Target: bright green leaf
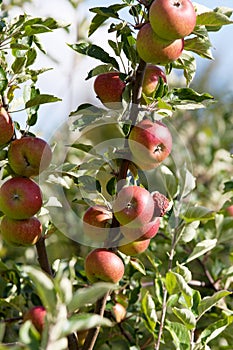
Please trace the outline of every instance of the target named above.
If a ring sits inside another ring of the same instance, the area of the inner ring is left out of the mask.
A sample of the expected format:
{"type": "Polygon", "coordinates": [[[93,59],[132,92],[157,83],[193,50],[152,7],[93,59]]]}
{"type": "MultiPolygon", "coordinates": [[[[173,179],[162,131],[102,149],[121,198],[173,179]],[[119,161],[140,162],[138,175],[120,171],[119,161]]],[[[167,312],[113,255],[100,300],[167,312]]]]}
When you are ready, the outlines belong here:
{"type": "Polygon", "coordinates": [[[196,319],[194,315],[191,310],[184,308],[180,309],[175,307],[172,309],[174,314],[182,321],[187,328],[189,330],[194,329],[196,326],[196,319]]]}
{"type": "Polygon", "coordinates": [[[13,63],[11,67],[14,73],[14,74],[18,74],[22,72],[22,71],[25,66],[25,65],[27,58],[28,57],[25,56],[21,57],[16,57],[16,58],[13,63]]]}
{"type": "Polygon", "coordinates": [[[167,320],[166,323],[165,328],[168,330],[172,337],[176,350],[190,350],[190,333],[185,325],[182,324],[177,322],[171,322],[167,320]]]}
{"type": "Polygon", "coordinates": [[[215,294],[209,297],[209,296],[202,299],[198,306],[198,310],[199,318],[201,317],[210,309],[215,305],[216,305],[218,301],[227,296],[231,294],[233,294],[232,293],[226,290],[222,290],[215,293],[215,294]]]}
{"type": "Polygon", "coordinates": [[[189,286],[183,277],[179,274],[172,271],[170,271],[166,274],[165,283],[166,287],[169,294],[176,294],[179,292],[181,293],[188,307],[191,307],[192,305],[192,299],[193,291],[189,286]]]}
{"type": "Polygon", "coordinates": [[[130,263],[134,268],[135,269],[144,275],[146,275],[146,272],[145,267],[142,262],[141,260],[135,258],[131,258],[130,261],[130,263]]]}
{"type": "Polygon", "coordinates": [[[142,316],[145,322],[146,326],[151,333],[154,334],[157,321],[157,316],[155,308],[155,304],[153,299],[149,292],[150,291],[146,291],[142,298],[141,304],[142,316]]]}
{"type": "Polygon", "coordinates": [[[0,65],[0,94],[2,94],[5,90],[7,88],[8,82],[7,78],[6,73],[2,67],[0,65]]]}
{"type": "Polygon", "coordinates": [[[182,218],[188,223],[195,221],[200,221],[213,220],[215,216],[215,212],[212,210],[208,208],[201,206],[191,206],[193,207],[189,207],[183,215],[182,213],[182,218]]]}
{"type": "Polygon", "coordinates": [[[186,263],[188,263],[203,255],[209,251],[215,248],[217,243],[217,239],[206,239],[208,240],[203,240],[203,241],[198,243],[193,250],[186,261],[186,263]]]}
{"type": "Polygon", "coordinates": [[[33,98],[26,102],[25,107],[26,108],[31,108],[29,107],[37,106],[43,104],[55,102],[61,101],[61,99],[56,97],[52,95],[45,94],[41,94],[33,98]]]}

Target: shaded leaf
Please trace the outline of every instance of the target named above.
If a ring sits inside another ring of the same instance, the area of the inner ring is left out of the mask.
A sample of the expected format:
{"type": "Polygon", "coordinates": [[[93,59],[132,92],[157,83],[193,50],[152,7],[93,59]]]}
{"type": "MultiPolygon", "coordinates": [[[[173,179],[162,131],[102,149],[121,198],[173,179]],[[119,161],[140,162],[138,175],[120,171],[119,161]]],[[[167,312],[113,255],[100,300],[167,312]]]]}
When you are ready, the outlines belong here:
{"type": "Polygon", "coordinates": [[[24,56],[22,57],[17,57],[13,63],[11,67],[14,73],[14,74],[18,74],[18,73],[22,72],[23,69],[25,65],[27,58],[28,57],[24,56]]]}
{"type": "Polygon", "coordinates": [[[93,58],[97,59],[103,62],[104,63],[110,63],[114,67],[119,70],[119,66],[115,58],[110,56],[107,52],[100,47],[94,44],[89,43],[85,42],[81,42],[81,43],[70,45],[69,46],[75,51],[81,54],[86,55],[93,58]]]}
{"type": "Polygon", "coordinates": [[[37,106],[43,104],[55,102],[61,101],[61,99],[56,97],[52,95],[46,94],[40,94],[26,102],[25,107],[25,108],[29,108],[35,106],[37,106]]]}
{"type": "Polygon", "coordinates": [[[223,290],[216,292],[214,295],[203,298],[200,302],[198,306],[198,314],[199,318],[201,317],[210,309],[215,305],[216,305],[218,301],[227,296],[231,294],[233,294],[232,293],[226,290],[223,290]]]}
{"type": "Polygon", "coordinates": [[[195,247],[193,251],[190,255],[186,261],[186,263],[188,263],[203,255],[207,252],[211,250],[215,247],[217,243],[217,239],[208,239],[198,243],[195,247]]]}
{"type": "Polygon", "coordinates": [[[157,321],[157,316],[155,308],[155,304],[153,299],[149,292],[147,291],[146,291],[142,298],[141,305],[142,315],[145,322],[146,326],[151,333],[154,334],[157,321]]]}
{"type": "Polygon", "coordinates": [[[182,324],[177,322],[171,322],[167,320],[166,323],[165,328],[168,330],[172,337],[176,350],[190,350],[190,334],[188,330],[185,325],[182,324]]]}
{"type": "Polygon", "coordinates": [[[195,206],[193,207],[189,207],[183,215],[182,213],[182,218],[187,222],[189,223],[197,220],[199,221],[206,220],[210,220],[214,219],[215,215],[215,212],[212,210],[208,208],[201,206],[195,206]]]}
{"type": "Polygon", "coordinates": [[[73,295],[71,302],[67,305],[69,312],[72,312],[88,304],[93,304],[99,299],[105,295],[109,290],[113,290],[116,289],[116,285],[111,283],[99,282],[100,283],[96,283],[89,287],[80,289],[76,291],[73,295]]]}
{"type": "Polygon", "coordinates": [[[213,96],[208,93],[204,93],[200,94],[192,89],[190,88],[174,88],[172,91],[173,94],[181,100],[192,101],[198,102],[198,103],[202,102],[206,100],[212,100],[213,98],[213,96]]]}

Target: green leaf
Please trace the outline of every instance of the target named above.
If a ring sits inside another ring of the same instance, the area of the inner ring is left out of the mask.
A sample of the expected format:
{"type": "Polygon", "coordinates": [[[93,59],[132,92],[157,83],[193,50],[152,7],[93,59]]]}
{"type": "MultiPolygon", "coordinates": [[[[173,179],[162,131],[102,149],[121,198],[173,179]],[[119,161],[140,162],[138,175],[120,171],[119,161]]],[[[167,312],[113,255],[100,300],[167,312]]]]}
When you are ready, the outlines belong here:
{"type": "Polygon", "coordinates": [[[179,292],[181,292],[183,296],[188,307],[191,307],[192,305],[192,298],[193,292],[192,290],[186,282],[184,278],[179,274],[172,271],[170,271],[166,274],[165,283],[166,287],[169,294],[171,295],[176,294],[179,292]]]}
{"type": "Polygon", "coordinates": [[[55,102],[61,101],[61,99],[56,97],[52,95],[46,94],[41,94],[33,98],[26,102],[25,107],[25,108],[29,108],[35,106],[37,106],[43,104],[55,102]]]}
{"type": "MultiPolygon", "coordinates": [[[[222,333],[233,321],[233,317],[232,316],[226,317],[225,315],[225,317],[213,323],[212,323],[208,326],[204,330],[200,335],[196,343],[196,345],[200,344],[205,345],[209,343],[210,341],[214,339],[222,333]]],[[[194,349],[195,350],[195,346],[194,349]]]]}
{"type": "Polygon", "coordinates": [[[146,275],[146,271],[144,266],[142,262],[141,261],[141,260],[135,258],[131,258],[130,261],[130,263],[133,267],[135,269],[144,275],[146,275]]]}
{"type": "Polygon", "coordinates": [[[28,50],[27,53],[27,59],[25,67],[28,67],[34,63],[36,59],[37,55],[37,51],[33,48],[32,48],[28,50]]]}
{"type": "Polygon", "coordinates": [[[173,94],[178,98],[183,101],[192,101],[200,103],[206,100],[212,100],[213,98],[213,96],[208,93],[204,93],[200,94],[192,89],[190,88],[174,88],[172,91],[173,94]]]}
{"type": "Polygon", "coordinates": [[[193,251],[190,255],[186,261],[186,263],[188,263],[203,255],[209,251],[215,248],[215,247],[217,243],[217,239],[208,239],[198,243],[195,247],[193,251]]]}
{"type": "Polygon", "coordinates": [[[218,301],[227,296],[232,294],[233,293],[226,290],[222,290],[215,293],[215,294],[209,297],[209,296],[202,299],[198,306],[198,313],[199,319],[209,310],[215,305],[216,305],[218,301]]]}
{"type": "MultiPolygon", "coordinates": [[[[207,26],[209,31],[214,30],[212,31],[218,30],[224,25],[232,24],[233,22],[229,17],[224,14],[220,12],[215,11],[211,11],[209,12],[205,12],[198,15],[196,19],[196,25],[202,25],[207,26]]],[[[218,11],[221,9],[217,9],[218,11]]]]}
{"type": "Polygon", "coordinates": [[[89,304],[93,304],[107,293],[108,291],[116,289],[116,285],[111,283],[103,282],[98,282],[89,287],[85,288],[78,289],[74,294],[70,303],[67,305],[69,312],[73,312],[81,307],[82,307],[89,304]]]}
{"type": "Polygon", "coordinates": [[[153,299],[149,292],[150,291],[146,291],[142,298],[141,302],[141,306],[142,316],[146,325],[146,326],[151,333],[154,334],[157,321],[157,316],[155,308],[155,304],[153,299]]]}
{"type": "Polygon", "coordinates": [[[62,336],[66,336],[74,332],[85,330],[96,327],[101,326],[109,327],[113,326],[112,322],[107,318],[105,318],[97,314],[93,314],[82,313],[75,315],[74,315],[69,318],[64,324],[63,327],[62,336]]]}
{"type": "Polygon", "coordinates": [[[91,145],[84,144],[78,143],[80,144],[73,144],[68,146],[82,151],[86,153],[89,153],[93,148],[93,146],[91,145]]]}
{"type": "Polygon", "coordinates": [[[124,4],[115,4],[108,7],[98,7],[90,9],[91,12],[96,13],[96,14],[92,20],[92,21],[89,28],[88,36],[91,36],[107,19],[112,18],[117,19],[119,18],[118,11],[122,9],[128,5],[124,4]]]}
{"type": "Polygon", "coordinates": [[[196,71],[196,60],[192,55],[187,52],[188,53],[182,53],[182,55],[172,64],[174,68],[181,69],[183,69],[184,73],[184,78],[185,76],[187,86],[189,86],[193,79],[195,75],[196,71]]]}
{"type": "Polygon", "coordinates": [[[184,308],[180,309],[175,307],[172,309],[174,314],[182,321],[187,328],[189,330],[194,329],[196,326],[196,319],[194,315],[190,309],[184,308]]]}
{"type": "Polygon", "coordinates": [[[161,165],[160,168],[160,170],[163,181],[166,191],[171,199],[175,197],[177,193],[178,189],[178,183],[177,179],[174,174],[167,166],[163,165],[161,165]]]}
{"type": "Polygon", "coordinates": [[[5,70],[1,67],[3,66],[0,66],[0,94],[1,94],[6,90],[8,83],[8,82],[5,70]]]}
{"type": "Polygon", "coordinates": [[[185,39],[184,44],[184,49],[187,51],[191,51],[197,54],[201,57],[213,60],[213,57],[210,49],[212,46],[209,40],[206,40],[206,38],[198,37],[193,37],[195,38],[185,39]]]}
{"type": "Polygon", "coordinates": [[[213,220],[215,216],[215,212],[212,210],[208,208],[201,206],[196,206],[192,207],[189,207],[186,211],[182,216],[183,219],[188,223],[195,221],[200,221],[213,220]]]}
{"type": "Polygon", "coordinates": [[[87,76],[85,80],[87,80],[91,78],[100,74],[108,72],[113,71],[113,66],[110,64],[102,64],[104,65],[100,65],[96,67],[90,71],[89,71],[87,76]]]}
{"type": "Polygon", "coordinates": [[[23,266],[23,270],[30,278],[35,285],[35,287],[42,302],[44,306],[50,313],[54,314],[55,311],[56,313],[56,307],[57,299],[53,281],[49,276],[38,268],[30,266],[23,266]]]}
{"type": "Polygon", "coordinates": [[[168,330],[172,337],[176,350],[190,350],[190,333],[186,327],[186,326],[180,323],[176,322],[171,322],[167,320],[166,319],[166,323],[165,328],[168,330]]]}
{"type": "Polygon", "coordinates": [[[22,72],[22,71],[25,66],[27,58],[28,57],[25,56],[21,57],[17,57],[14,61],[11,67],[14,73],[14,74],[18,74],[22,72]]]}
{"type": "Polygon", "coordinates": [[[108,193],[112,196],[114,196],[116,193],[117,188],[116,190],[117,180],[115,176],[113,177],[107,182],[106,187],[108,193]]]}
{"type": "Polygon", "coordinates": [[[93,58],[97,59],[103,62],[103,63],[112,64],[112,66],[119,70],[119,66],[115,58],[110,56],[107,52],[100,47],[94,44],[89,43],[85,42],[81,42],[81,43],[70,45],[69,46],[75,51],[81,54],[86,55],[93,58]]]}

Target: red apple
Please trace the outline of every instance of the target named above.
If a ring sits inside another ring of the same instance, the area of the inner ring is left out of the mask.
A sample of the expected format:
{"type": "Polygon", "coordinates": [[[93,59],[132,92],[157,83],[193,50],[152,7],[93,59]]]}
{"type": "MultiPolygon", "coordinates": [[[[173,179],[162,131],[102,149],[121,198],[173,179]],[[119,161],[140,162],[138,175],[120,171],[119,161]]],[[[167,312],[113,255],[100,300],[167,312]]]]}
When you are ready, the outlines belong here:
{"type": "Polygon", "coordinates": [[[152,193],[152,197],[154,201],[154,216],[159,217],[160,217],[164,216],[167,211],[169,207],[169,201],[167,197],[161,193],[157,191],[156,191],[152,193]]]}
{"type": "Polygon", "coordinates": [[[150,243],[150,239],[144,240],[139,241],[139,240],[128,242],[128,240],[124,238],[119,241],[119,243],[118,250],[122,253],[126,255],[133,256],[140,254],[145,251],[148,247],[150,243]]]}
{"type": "Polygon", "coordinates": [[[46,309],[42,306],[35,306],[27,311],[24,315],[23,320],[25,322],[28,320],[30,320],[39,333],[41,334],[43,330],[45,325],[46,309]]]}
{"type": "Polygon", "coordinates": [[[14,245],[23,246],[30,246],[36,244],[42,234],[42,226],[40,221],[36,217],[32,217],[28,219],[23,220],[19,220],[11,219],[5,215],[1,221],[0,228],[0,232],[4,240],[10,244],[14,245]]]}
{"type": "Polygon", "coordinates": [[[15,219],[27,219],[36,214],[40,209],[42,205],[42,194],[39,186],[32,180],[28,178],[20,177],[15,177],[8,180],[1,186],[0,191],[0,210],[10,218],[15,219]]]}
{"type": "Polygon", "coordinates": [[[143,80],[142,89],[142,93],[149,97],[153,95],[153,94],[156,90],[159,80],[160,76],[163,80],[165,84],[167,81],[164,71],[157,66],[150,64],[149,63],[146,67],[143,80]]]}
{"type": "Polygon", "coordinates": [[[10,142],[14,134],[14,125],[12,120],[10,116],[7,112],[3,107],[0,107],[0,147],[10,142]]]}
{"type": "Polygon", "coordinates": [[[150,221],[153,215],[154,209],[154,204],[153,199],[149,191],[139,186],[130,186],[126,187],[123,187],[119,192],[113,204],[113,211],[116,218],[121,225],[127,225],[131,227],[140,227],[144,225],[150,221]]]}
{"type": "Polygon", "coordinates": [[[85,263],[85,269],[86,275],[90,282],[94,283],[98,281],[102,281],[114,283],[118,283],[122,278],[124,274],[124,265],[120,257],[113,252],[104,248],[98,248],[93,250],[86,256],[85,263]]]}
{"type": "Polygon", "coordinates": [[[96,206],[89,207],[84,214],[83,219],[83,228],[84,234],[88,236],[91,239],[96,242],[103,242],[107,239],[109,231],[110,225],[111,227],[112,213],[107,208],[101,205],[94,205],[96,206]]]}
{"type": "Polygon", "coordinates": [[[129,241],[133,241],[137,240],[138,241],[150,239],[154,237],[157,233],[159,229],[160,223],[160,219],[161,218],[157,217],[151,221],[143,226],[138,228],[133,228],[126,226],[128,225],[121,226],[121,231],[125,238],[129,241]]]}
{"type": "Polygon", "coordinates": [[[147,166],[147,169],[152,169],[164,160],[170,153],[172,149],[172,138],[171,134],[169,130],[165,124],[159,121],[154,122],[148,119],[143,120],[133,127],[131,132],[129,136],[129,147],[133,156],[133,161],[143,169],[143,165],[147,166]]]}
{"type": "Polygon", "coordinates": [[[232,216],[233,216],[233,205],[230,206],[226,208],[226,209],[229,215],[232,216]]]}
{"type": "Polygon", "coordinates": [[[120,73],[118,72],[106,72],[108,73],[104,73],[97,76],[94,82],[94,90],[101,102],[108,107],[113,107],[118,105],[122,100],[122,94],[125,88],[125,83],[120,77],[120,73]]]}
{"type": "Polygon", "coordinates": [[[112,309],[113,313],[114,316],[117,323],[118,323],[124,320],[126,316],[127,312],[125,307],[121,304],[120,303],[116,303],[113,307],[112,309]]]}
{"type": "Polygon", "coordinates": [[[188,35],[192,32],[196,24],[196,13],[193,5],[190,0],[154,0],[151,5],[149,12],[149,20],[153,30],[158,36],[164,39],[169,40],[173,40],[183,38],[188,35]]]}
{"type": "Polygon", "coordinates": [[[31,137],[27,136],[20,139],[15,140],[11,142],[8,152],[8,157],[9,163],[13,171],[18,175],[27,177],[36,176],[47,168],[48,168],[52,158],[52,151],[50,147],[46,141],[40,138],[36,137],[31,137]]]}
{"type": "Polygon", "coordinates": [[[138,33],[136,41],[136,45],[137,51],[139,55],[145,62],[150,63],[164,65],[172,62],[178,59],[182,53],[184,45],[184,39],[170,40],[165,40],[159,37],[152,29],[150,23],[146,23],[146,24],[142,26],[138,33]]]}

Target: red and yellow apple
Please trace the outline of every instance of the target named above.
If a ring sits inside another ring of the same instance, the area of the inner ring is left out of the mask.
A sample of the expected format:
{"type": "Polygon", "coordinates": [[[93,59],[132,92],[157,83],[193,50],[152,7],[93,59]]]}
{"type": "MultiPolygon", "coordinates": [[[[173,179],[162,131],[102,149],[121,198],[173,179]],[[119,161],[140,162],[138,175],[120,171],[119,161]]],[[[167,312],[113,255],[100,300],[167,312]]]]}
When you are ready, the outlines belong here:
{"type": "Polygon", "coordinates": [[[136,47],[138,54],[142,60],[148,63],[158,64],[163,65],[170,63],[178,59],[182,53],[184,46],[184,40],[182,39],[170,40],[166,40],[159,37],[152,29],[150,23],[146,23],[146,24],[142,26],[138,33],[136,41],[136,47]]]}
{"type": "Polygon", "coordinates": [[[172,149],[172,138],[171,134],[169,130],[165,124],[159,121],[154,122],[148,119],[144,119],[133,127],[131,132],[129,136],[129,147],[131,151],[135,164],[142,168],[152,169],[164,160],[170,153],[172,149]]]}
{"type": "Polygon", "coordinates": [[[4,107],[0,107],[0,147],[10,142],[14,134],[14,125],[12,120],[10,116],[4,107]]]}
{"type": "Polygon", "coordinates": [[[113,307],[112,310],[114,317],[117,323],[118,323],[124,320],[126,316],[127,312],[125,307],[121,304],[120,303],[116,303],[113,307]]]}
{"type": "Polygon", "coordinates": [[[48,168],[51,162],[52,158],[52,151],[48,143],[44,140],[37,137],[33,137],[28,136],[12,141],[9,147],[8,154],[8,158],[10,166],[14,172],[18,175],[27,177],[31,177],[39,175],[43,171],[48,168]]]}
{"type": "Polygon", "coordinates": [[[193,5],[190,0],[154,0],[150,6],[149,15],[149,20],[153,30],[158,36],[166,40],[173,40],[183,38],[188,35],[192,32],[196,24],[196,13],[193,5]]]}
{"type": "Polygon", "coordinates": [[[167,81],[166,76],[163,70],[157,66],[151,64],[147,64],[144,75],[142,87],[142,93],[146,95],[147,96],[152,96],[154,92],[155,92],[158,85],[159,79],[161,77],[165,84],[167,81]]]}
{"type": "Polygon", "coordinates": [[[138,241],[150,239],[154,237],[157,233],[159,229],[160,225],[160,219],[161,218],[157,217],[148,223],[140,227],[136,228],[129,227],[126,225],[120,227],[121,232],[128,241],[132,241],[136,240],[138,241]]]}
{"type": "Polygon", "coordinates": [[[133,256],[143,253],[148,247],[150,243],[150,239],[144,240],[137,240],[130,242],[128,242],[128,239],[124,238],[122,238],[119,242],[118,250],[122,253],[126,255],[133,256]]]}
{"type": "Polygon", "coordinates": [[[84,214],[83,219],[83,228],[84,234],[94,241],[97,242],[103,242],[107,239],[112,219],[112,212],[108,210],[109,209],[104,206],[100,205],[95,205],[93,206],[88,208],[84,214]]]}
{"type": "Polygon", "coordinates": [[[154,211],[154,202],[152,197],[149,191],[139,186],[126,186],[121,189],[118,194],[112,206],[114,214],[117,220],[121,226],[126,225],[130,227],[140,227],[144,225],[149,222],[152,218],[154,211]]]}
{"type": "Polygon", "coordinates": [[[117,107],[119,103],[121,103],[122,99],[122,95],[125,88],[125,83],[120,77],[120,73],[118,72],[107,72],[102,74],[101,74],[96,77],[94,83],[94,90],[101,102],[107,107],[112,107],[116,106],[117,107]]]}
{"type": "Polygon", "coordinates": [[[29,219],[19,220],[11,219],[5,215],[1,220],[0,227],[0,233],[3,239],[10,244],[20,246],[30,246],[36,244],[40,238],[42,234],[42,225],[40,221],[35,217],[30,217],[29,219]]]}
{"type": "Polygon", "coordinates": [[[90,282],[94,283],[100,281],[102,281],[114,283],[118,283],[122,278],[124,274],[124,266],[123,262],[119,256],[114,252],[104,248],[98,248],[93,250],[86,256],[85,261],[85,269],[86,275],[90,282]]]}
{"type": "Polygon", "coordinates": [[[28,178],[20,177],[14,177],[4,182],[0,189],[0,210],[11,219],[27,219],[33,216],[41,209],[42,203],[42,194],[40,188],[37,183],[32,180],[28,178]]]}
{"type": "Polygon", "coordinates": [[[46,313],[47,313],[45,308],[42,306],[35,306],[30,309],[24,314],[23,321],[25,322],[28,320],[30,320],[39,333],[41,334],[44,328],[45,324],[46,313]]]}

